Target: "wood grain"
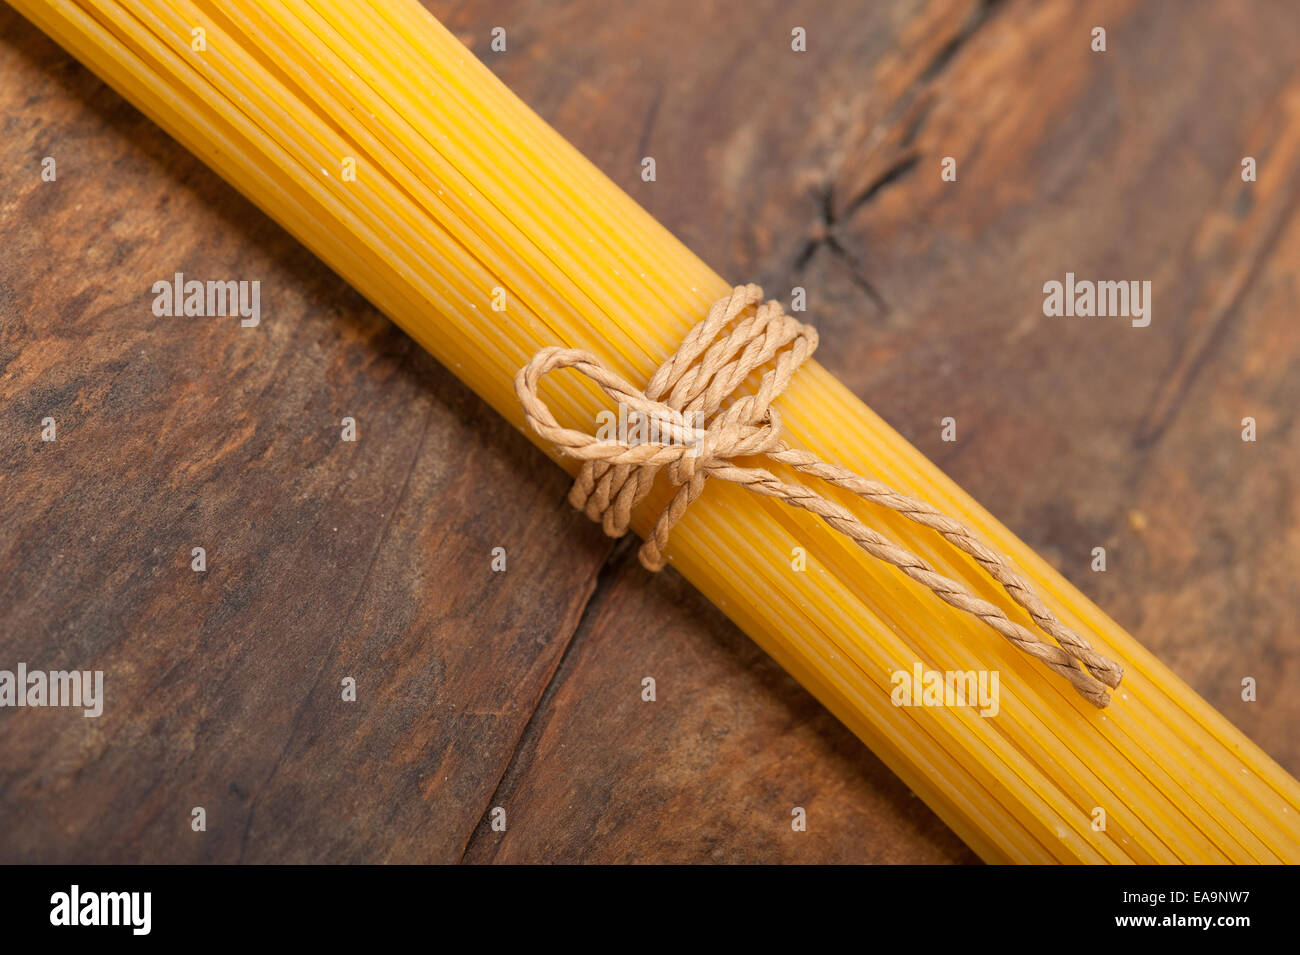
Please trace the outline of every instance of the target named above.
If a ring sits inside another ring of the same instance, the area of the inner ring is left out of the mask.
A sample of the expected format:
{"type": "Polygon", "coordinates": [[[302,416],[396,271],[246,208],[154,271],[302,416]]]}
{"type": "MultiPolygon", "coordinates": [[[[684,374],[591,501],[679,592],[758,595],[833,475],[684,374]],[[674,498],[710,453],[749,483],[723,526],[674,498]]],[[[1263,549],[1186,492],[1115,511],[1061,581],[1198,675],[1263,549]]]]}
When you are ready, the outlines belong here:
{"type": "MultiPolygon", "coordinates": [[[[564,475],[278,228],[7,7],[0,10],[0,169],[0,666],[104,669],[108,703],[99,720],[56,709],[0,712],[0,861],[622,861],[973,862],[973,856],[866,749],[671,571],[652,576],[564,504],[564,475]],[[150,286],[173,274],[262,281],[263,323],[153,317],[150,286]],[[340,419],[356,417],[360,441],[339,441],[340,419]],[[41,157],[57,157],[58,182],[40,182],[41,157]],[[208,571],[190,571],[191,547],[207,548],[208,571]],[[808,832],[791,832],[792,807],[808,810],[808,832]],[[57,419],[58,441],[39,441],[44,416],[57,419]],[[192,807],[207,809],[207,832],[190,831],[192,807]],[[343,677],[357,678],[358,702],[342,702],[343,677]],[[507,810],[505,833],[488,825],[493,806],[507,810]],[[505,574],[489,566],[496,546],[508,551],[505,574]]],[[[1300,159],[1300,12],[1285,5],[979,2],[638,4],[445,1],[429,7],[540,113],[725,276],[761,281],[773,296],[803,285],[824,341],[819,359],[1294,773],[1300,772],[1295,615],[1300,558],[1296,198],[1300,159]],[[1041,284],[1065,275],[1153,281],[1153,324],[1043,318],[1041,284]],[[958,442],[940,441],[938,420],[957,418],[958,442]],[[1257,444],[1239,440],[1245,415],[1260,422],[1257,444]],[[1259,701],[1241,702],[1242,677],[1259,679],[1259,701]],[[1259,182],[1240,181],[1245,155],[1258,157],[1259,182]],[[808,53],[789,50],[794,25],[808,30],[808,53]],[[1108,52],[1088,48],[1095,25],[1108,28],[1108,52]],[[490,51],[492,27],[507,28],[508,52],[490,51]],[[942,157],[957,158],[958,182],[940,180],[942,157]],[[656,157],[657,182],[640,181],[642,156],[656,157]],[[1108,550],[1107,572],[1090,571],[1095,546],[1108,550]]]]}

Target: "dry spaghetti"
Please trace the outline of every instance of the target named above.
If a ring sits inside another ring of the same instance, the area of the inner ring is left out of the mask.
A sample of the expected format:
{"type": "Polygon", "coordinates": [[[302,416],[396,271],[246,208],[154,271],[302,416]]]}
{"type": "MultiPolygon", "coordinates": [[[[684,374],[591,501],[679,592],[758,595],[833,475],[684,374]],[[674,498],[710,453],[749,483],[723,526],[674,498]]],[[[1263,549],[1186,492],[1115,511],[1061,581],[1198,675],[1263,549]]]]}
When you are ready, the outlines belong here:
{"type": "MultiPolygon", "coordinates": [[[[684,339],[692,322],[732,288],[517,99],[414,0],[356,3],[345,0],[10,0],[25,14],[288,229],[513,423],[524,425],[513,376],[538,350],[556,345],[589,351],[626,381],[647,381],[684,339]],[[349,158],[356,178],[341,176],[349,158]],[[499,292],[507,309],[492,311],[499,292]]],[[[1110,707],[1100,713],[996,633],[805,512],[713,480],[672,530],[672,564],[855,732],[985,860],[1030,862],[1300,862],[1300,785],[815,362],[808,359],[777,401],[786,442],[953,517],[1014,561],[1057,618],[1127,669],[1110,707]],[[998,669],[1003,675],[999,716],[985,720],[968,708],[896,707],[889,700],[891,674],[920,663],[928,670],[998,669]],[[793,571],[789,557],[793,546],[807,546],[810,573],[793,571]],[[1107,826],[1092,826],[1094,808],[1105,808],[1107,826]]],[[[978,561],[899,510],[875,506],[854,488],[829,487],[825,496],[1022,624],[1032,618],[986,576],[978,561]]],[[[605,400],[599,388],[578,374],[548,380],[548,404],[559,423],[590,422],[605,400]]],[[[646,537],[668,501],[654,488],[631,515],[631,528],[646,537]]],[[[538,437],[539,446],[575,471],[578,465],[538,437]]],[[[774,473],[799,471],[774,461],[774,473]]]]}
{"type": "Polygon", "coordinates": [[[515,377],[515,387],[529,425],[543,438],[584,463],[569,499],[615,538],[627,533],[634,510],[650,492],[657,474],[665,468],[676,491],[640,550],[640,562],[653,572],[663,568],[668,536],[712,476],[814,513],[878,559],[890,563],[952,605],[984,621],[1018,647],[1066,678],[1085,699],[1102,709],[1111,701],[1106,688],[1119,686],[1122,668],[1096,653],[1084,638],[1062,624],[1003,556],[987,546],[961,524],[923,503],[789,446],[781,438],[780,416],[772,404],[817,346],[816,330],[788,317],[776,301],[762,302],[762,289],[748,284],[719,299],[641,392],[603,367],[589,352],[554,347],[542,349],[515,377]],[[922,559],[863,524],[850,511],[806,487],[783,482],[765,468],[737,466],[731,459],[760,454],[892,508],[922,525],[931,526],[979,562],[1060,645],[1048,644],[989,602],[936,571],[922,559]],[[699,422],[704,429],[672,442],[610,442],[560,426],[538,394],[542,377],[563,368],[576,368],[634,413],[676,428],[678,418],[699,422]],[[724,412],[720,407],[752,372],[774,360],[754,393],[740,396],[724,412]]]}

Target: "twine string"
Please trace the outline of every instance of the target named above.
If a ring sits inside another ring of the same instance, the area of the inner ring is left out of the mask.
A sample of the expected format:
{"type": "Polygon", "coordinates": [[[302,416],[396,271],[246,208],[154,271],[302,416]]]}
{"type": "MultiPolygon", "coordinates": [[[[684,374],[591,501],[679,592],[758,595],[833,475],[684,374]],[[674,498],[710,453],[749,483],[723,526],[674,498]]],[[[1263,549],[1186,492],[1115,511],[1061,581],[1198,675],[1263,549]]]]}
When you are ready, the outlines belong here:
{"type": "Polygon", "coordinates": [[[717,302],[642,390],[630,384],[583,350],[544,347],[516,375],[515,386],[528,424],[544,439],[583,464],[569,495],[570,502],[615,538],[627,533],[635,509],[650,492],[661,470],[677,489],[638,552],[641,563],[653,572],[663,568],[670,533],[712,476],[814,513],[876,558],[890,564],[952,606],[981,619],[1017,647],[1066,678],[1084,698],[1104,708],[1123,676],[1121,667],[1096,652],[1082,635],[1061,623],[1004,555],[983,542],[968,527],[930,505],[785,443],[779,413],[772,404],[818,345],[817,331],[785,314],[777,301],[762,302],[762,290],[753,284],[738,287],[717,302]],[[847,509],[806,486],[783,481],[764,467],[737,465],[733,459],[760,455],[849,492],[935,531],[981,566],[1055,643],[1048,642],[954,580],[939,573],[923,559],[863,524],[847,509]],[[541,380],[550,372],[570,368],[584,374],[632,415],[658,424],[660,441],[607,440],[560,425],[538,393],[541,380]],[[732,397],[752,373],[769,364],[753,394],[732,397]]]}

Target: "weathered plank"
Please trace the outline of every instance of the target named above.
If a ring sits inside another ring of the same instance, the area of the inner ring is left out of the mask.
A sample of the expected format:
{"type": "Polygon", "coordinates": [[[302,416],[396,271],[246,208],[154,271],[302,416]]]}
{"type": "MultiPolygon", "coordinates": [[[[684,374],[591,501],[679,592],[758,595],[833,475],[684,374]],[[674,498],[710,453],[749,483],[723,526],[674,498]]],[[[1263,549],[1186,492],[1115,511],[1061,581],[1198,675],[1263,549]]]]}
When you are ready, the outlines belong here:
{"type": "Polygon", "coordinates": [[[675,572],[653,577],[636,562],[634,548],[624,547],[611,566],[494,802],[506,810],[508,825],[503,833],[482,822],[465,859],[472,862],[721,862],[928,863],[975,858],[881,762],[675,572]],[[796,809],[805,812],[807,831],[792,829],[796,809]]]}
{"type": "MultiPolygon", "coordinates": [[[[7,8],[0,10],[1,193],[0,203],[0,666],[104,668],[109,702],[98,721],[55,710],[0,711],[0,861],[96,861],[970,861],[972,855],[851,736],[671,572],[651,577],[563,504],[564,477],[291,239],[7,8]],[[173,274],[262,281],[263,324],[153,316],[150,285],[173,274]],[[59,181],[40,183],[40,158],[57,157],[59,181]],[[809,832],[790,831],[791,807],[809,810],[809,832]],[[339,440],[344,415],[358,419],[359,442],[339,440]],[[190,809],[207,808],[208,832],[190,832],[190,809]],[[191,547],[207,547],[208,571],[190,571],[191,547]],[[358,679],[358,703],[341,701],[342,677],[358,679]],[[508,831],[492,831],[486,812],[506,807],[508,831]],[[507,547],[508,571],[490,571],[492,547],[507,547]],[[38,440],[43,417],[58,420],[57,442],[38,440]],[[641,700],[644,676],[656,678],[656,702],[641,700]]],[[[430,7],[555,126],[720,271],[782,295],[802,284],[824,339],[823,361],[1288,767],[1300,771],[1296,702],[1281,691],[1299,667],[1292,623],[1298,573],[1296,251],[1297,84],[1292,55],[1300,13],[1275,4],[1153,6],[941,0],[874,4],[530,4],[495,0],[430,7]],[[1153,280],[1152,326],[1043,317],[1041,284],[1071,270],[1083,277],[1153,280]],[[1240,182],[1241,156],[1260,157],[1259,183],[1240,182]],[[1240,702],[1240,679],[1261,679],[1259,703],[1240,702]],[[1259,443],[1240,442],[1242,416],[1260,421],[1259,443]],[[959,441],[940,442],[938,419],[956,417],[959,441]],[[1105,55],[1087,47],[1093,25],[1109,29],[1105,55]],[[1108,548],[1107,573],[1089,571],[1092,547],[1108,548]],[[507,53],[489,51],[491,27],[507,28],[507,53]],[[942,157],[958,159],[958,182],[939,180],[942,157]],[[792,27],[807,29],[809,53],[790,50],[792,27]],[[656,156],[657,182],[640,181],[643,155],[656,156]]]]}
{"type": "Polygon", "coordinates": [[[5,667],[102,669],[107,701],[98,720],[55,709],[0,712],[0,856],[7,861],[454,861],[458,858],[575,626],[610,544],[585,520],[560,506],[566,481],[527,442],[265,217],[6,7],[0,91],[6,123],[4,143],[3,369],[0,373],[0,629],[5,667]],[[151,285],[179,270],[193,277],[260,280],[262,324],[243,329],[238,319],[155,317],[151,285]],[[40,182],[40,159],[56,156],[58,181],[40,182]],[[507,548],[507,573],[491,571],[491,549],[507,548]],[[191,808],[206,809],[207,832],[191,832],[191,808]],[[343,417],[356,418],[358,441],[341,441],[343,417]],[[356,678],[358,703],[343,702],[342,680],[356,678]],[[58,440],[43,444],[39,426],[53,416],[58,440]],[[206,548],[206,572],[190,569],[195,546],[206,548]]]}
{"type": "MultiPolygon", "coordinates": [[[[722,272],[739,280],[760,275],[770,294],[804,286],[825,343],[820,359],[1295,772],[1300,746],[1289,731],[1300,709],[1285,689],[1300,673],[1300,648],[1290,631],[1300,565],[1294,479],[1300,459],[1294,424],[1296,373],[1294,208],[1300,126],[1291,43],[1300,15],[1280,8],[938,2],[897,8],[891,24],[840,17],[837,30],[808,30],[816,64],[807,72],[768,35],[768,56],[727,56],[725,12],[666,15],[659,24],[637,22],[638,51],[675,48],[671,65],[643,52],[631,92],[591,102],[581,87],[547,106],[562,131],[590,152],[603,148],[597,130],[655,106],[648,149],[668,172],[651,185],[639,182],[633,152],[610,150],[601,165],[722,272]],[[1154,323],[1044,317],[1042,285],[1071,271],[1095,279],[1151,279],[1154,323]],[[860,25],[884,43],[848,63],[838,57],[860,25]],[[1240,441],[1240,419],[1250,414],[1266,424],[1259,446],[1240,441]],[[1259,182],[1242,183],[1240,160],[1260,157],[1259,182]],[[698,32],[723,45],[713,58],[689,42],[698,32]],[[1259,701],[1242,702],[1242,678],[1260,680],[1259,701]],[[1108,28],[1107,53],[1089,47],[1095,25],[1108,28]],[[939,439],[944,416],[958,420],[956,444],[939,439]],[[684,117],[709,116],[704,144],[684,117]],[[940,178],[945,156],[957,158],[957,182],[940,178]],[[1108,549],[1105,574],[1090,569],[1097,546],[1108,549]]],[[[695,679],[681,724],[637,704],[635,672],[691,652],[699,625],[673,619],[674,650],[635,660],[606,646],[670,639],[642,617],[602,609],[542,710],[503,788],[520,811],[546,816],[588,807],[600,840],[553,832],[479,830],[470,858],[624,858],[653,843],[671,858],[886,859],[898,842],[852,814],[865,800],[822,800],[805,841],[796,848],[780,815],[801,800],[782,735],[769,727],[763,752],[739,742],[688,768],[699,795],[691,822],[646,813],[640,806],[667,800],[661,769],[642,773],[650,798],[604,741],[676,736],[686,749],[711,728],[717,699],[695,679]],[[605,701],[613,726],[594,726],[592,698],[605,701]]],[[[583,37],[548,33],[547,60],[579,58],[583,37]]],[[[944,847],[915,832],[906,839],[910,858],[944,847]]],[[[489,58],[516,86],[528,83],[517,61],[489,58]]],[[[778,17],[780,31],[813,20],[799,7],[778,17]]],[[[746,20],[738,40],[754,50],[764,29],[746,20]]]]}

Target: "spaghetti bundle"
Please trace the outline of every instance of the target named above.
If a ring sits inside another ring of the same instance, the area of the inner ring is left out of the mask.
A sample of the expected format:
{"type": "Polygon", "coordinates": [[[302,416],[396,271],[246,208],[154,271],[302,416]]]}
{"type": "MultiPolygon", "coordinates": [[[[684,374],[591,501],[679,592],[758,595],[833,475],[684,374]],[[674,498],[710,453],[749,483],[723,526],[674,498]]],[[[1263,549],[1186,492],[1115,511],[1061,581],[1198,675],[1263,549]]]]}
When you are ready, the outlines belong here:
{"type": "MultiPolygon", "coordinates": [[[[524,422],[512,379],[537,351],[550,346],[584,349],[624,380],[643,383],[730,287],[526,107],[414,0],[273,0],[12,0],[21,11],[289,230],[517,426],[524,422]]],[[[1096,709],[993,632],[802,512],[713,480],[675,528],[667,554],[672,564],[838,716],[986,860],[1028,862],[1292,862],[1300,860],[1300,785],[814,362],[807,361],[777,401],[789,443],[951,514],[1017,563],[1056,616],[1126,671],[1109,709],[1096,709]],[[993,669],[1001,674],[998,713],[987,717],[971,707],[898,706],[891,698],[895,674],[993,669]],[[807,552],[807,570],[795,569],[792,552],[807,552]]],[[[933,532],[842,490],[829,489],[826,497],[1021,623],[1030,618],[968,558],[933,532]]],[[[609,402],[593,383],[572,373],[546,379],[546,404],[565,426],[586,427],[609,402]]],[[[637,508],[631,526],[644,536],[667,500],[659,487],[637,508]]],[[[557,457],[573,473],[579,462],[557,457]]]]}

